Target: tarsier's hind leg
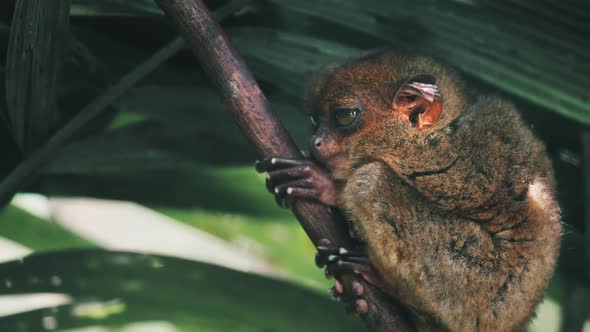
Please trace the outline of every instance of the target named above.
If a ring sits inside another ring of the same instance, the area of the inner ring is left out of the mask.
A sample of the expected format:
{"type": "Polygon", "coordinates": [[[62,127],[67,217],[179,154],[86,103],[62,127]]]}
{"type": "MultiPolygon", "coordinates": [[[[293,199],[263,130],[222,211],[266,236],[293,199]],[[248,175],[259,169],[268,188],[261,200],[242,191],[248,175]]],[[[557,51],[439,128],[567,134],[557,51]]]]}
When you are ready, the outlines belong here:
{"type": "MultiPolygon", "coordinates": [[[[407,183],[399,178],[385,164],[373,163],[360,167],[345,188],[345,196],[355,197],[344,204],[366,244],[371,263],[385,279],[389,291],[401,301],[412,308],[418,308],[426,315],[452,331],[512,331],[525,324],[538,300],[550,271],[552,264],[537,264],[539,255],[553,256],[554,252],[548,250],[544,239],[535,237],[535,231],[528,232],[526,241],[507,236],[503,233],[491,234],[482,225],[455,215],[444,215],[439,212],[407,183]]],[[[514,218],[527,217],[527,210],[522,210],[514,218]]],[[[542,219],[528,222],[544,222],[542,219]]]]}

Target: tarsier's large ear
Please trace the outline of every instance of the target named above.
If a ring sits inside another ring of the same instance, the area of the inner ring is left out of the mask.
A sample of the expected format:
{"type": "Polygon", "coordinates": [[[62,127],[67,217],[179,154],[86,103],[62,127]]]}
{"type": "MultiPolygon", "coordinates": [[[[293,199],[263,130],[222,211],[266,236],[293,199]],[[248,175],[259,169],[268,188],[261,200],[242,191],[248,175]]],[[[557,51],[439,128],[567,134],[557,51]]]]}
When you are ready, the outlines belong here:
{"type": "Polygon", "coordinates": [[[431,75],[425,74],[421,74],[413,77],[401,85],[394,97],[392,107],[394,111],[399,112],[407,116],[413,126],[420,129],[434,125],[438,120],[442,113],[442,98],[435,82],[435,78],[431,75]]]}

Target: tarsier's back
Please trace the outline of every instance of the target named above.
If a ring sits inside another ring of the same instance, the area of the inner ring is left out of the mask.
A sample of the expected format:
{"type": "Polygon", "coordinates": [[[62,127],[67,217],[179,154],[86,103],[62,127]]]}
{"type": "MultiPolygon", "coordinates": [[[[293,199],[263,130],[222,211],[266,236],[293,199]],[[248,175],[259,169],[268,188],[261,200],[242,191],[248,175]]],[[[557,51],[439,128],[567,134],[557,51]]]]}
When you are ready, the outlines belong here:
{"type": "MultiPolygon", "coordinates": [[[[522,329],[530,318],[553,272],[558,252],[560,231],[559,207],[555,199],[552,169],[544,148],[528,128],[510,103],[494,97],[466,97],[465,88],[453,73],[430,59],[385,50],[339,64],[328,65],[314,76],[309,85],[306,102],[317,126],[311,147],[312,153],[335,183],[329,187],[332,194],[318,195],[319,200],[338,207],[346,214],[357,235],[366,245],[366,252],[370,263],[384,280],[383,289],[406,305],[430,328],[458,331],[512,331],[522,329]]],[[[316,185],[317,192],[326,193],[322,186],[316,185]]]]}

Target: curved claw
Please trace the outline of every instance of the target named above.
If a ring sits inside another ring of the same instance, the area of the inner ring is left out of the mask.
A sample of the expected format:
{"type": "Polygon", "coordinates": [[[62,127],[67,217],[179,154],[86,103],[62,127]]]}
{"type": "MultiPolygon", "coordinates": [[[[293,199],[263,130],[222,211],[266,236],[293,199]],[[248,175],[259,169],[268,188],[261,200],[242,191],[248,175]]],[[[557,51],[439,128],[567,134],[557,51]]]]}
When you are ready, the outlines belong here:
{"type": "Polygon", "coordinates": [[[306,165],[311,165],[312,163],[311,161],[303,159],[303,160],[275,157],[267,158],[256,162],[255,168],[259,172],[267,172],[276,169],[306,165]]]}
{"type": "Polygon", "coordinates": [[[315,263],[318,268],[322,268],[326,266],[327,264],[327,262],[324,255],[323,255],[318,252],[315,256],[315,263]]]}

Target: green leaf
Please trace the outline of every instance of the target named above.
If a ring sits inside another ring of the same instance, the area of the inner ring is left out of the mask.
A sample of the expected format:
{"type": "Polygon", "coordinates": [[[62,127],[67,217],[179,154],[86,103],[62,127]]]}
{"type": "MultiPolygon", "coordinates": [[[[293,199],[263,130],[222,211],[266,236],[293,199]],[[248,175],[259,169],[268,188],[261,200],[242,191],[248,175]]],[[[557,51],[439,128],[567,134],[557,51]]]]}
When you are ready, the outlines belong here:
{"type": "Polygon", "coordinates": [[[154,121],[143,121],[107,131],[101,134],[89,137],[69,144],[60,150],[55,160],[46,167],[44,172],[64,174],[82,174],[86,175],[163,169],[168,170],[180,167],[186,167],[196,163],[228,165],[249,162],[253,162],[255,151],[243,141],[232,141],[220,134],[201,132],[189,122],[181,123],[166,123],[154,121]]]}
{"type": "MultiPolygon", "coordinates": [[[[214,212],[195,208],[191,209],[168,208],[156,207],[156,210],[177,220],[212,234],[239,246],[245,247],[261,256],[276,269],[287,273],[287,278],[301,284],[322,290],[330,287],[331,281],[326,280],[323,272],[315,266],[314,258],[317,250],[291,213],[284,210],[280,210],[286,212],[284,216],[277,215],[250,216],[244,213],[232,214],[225,212],[214,212]]],[[[280,209],[272,202],[268,209],[280,209]]]]}
{"type": "MultiPolygon", "coordinates": [[[[134,113],[154,119],[159,122],[173,124],[180,127],[188,126],[199,132],[207,135],[216,136],[237,144],[245,144],[245,138],[239,130],[230,114],[220,99],[217,92],[208,86],[192,85],[178,85],[174,84],[162,85],[147,85],[135,88],[120,99],[116,104],[117,108],[125,113],[134,113]]],[[[299,108],[293,105],[293,101],[286,98],[276,93],[266,93],[273,111],[287,128],[296,141],[303,147],[307,147],[307,142],[311,134],[311,126],[308,118],[303,113],[301,104],[299,108]]]]}
{"type": "Polygon", "coordinates": [[[97,173],[90,175],[71,173],[51,173],[44,175],[41,181],[32,190],[54,196],[86,196],[136,201],[149,206],[162,206],[188,208],[198,207],[209,210],[233,212],[256,216],[281,217],[290,216],[290,212],[276,207],[273,197],[267,191],[264,184],[264,175],[255,173],[254,167],[211,167],[195,166],[181,167],[177,165],[170,165],[170,169],[152,170],[129,170],[125,172],[103,173],[97,173]]]}
{"type": "Polygon", "coordinates": [[[278,280],[247,274],[205,264],[171,258],[118,252],[92,251],[86,250],[36,254],[26,258],[21,262],[13,262],[0,265],[0,274],[6,282],[1,284],[3,294],[47,292],[69,294],[76,301],[71,305],[10,316],[0,319],[0,329],[4,331],[17,331],[20,326],[32,328],[49,320],[56,322],[59,329],[76,328],[87,326],[102,326],[113,328],[136,322],[162,321],[168,322],[182,331],[363,331],[359,318],[345,315],[341,306],[330,300],[327,296],[278,280]]]}
{"type": "Polygon", "coordinates": [[[341,44],[308,36],[294,34],[277,30],[261,28],[240,28],[228,30],[230,36],[237,49],[245,58],[256,76],[262,80],[281,88],[284,92],[289,93],[298,98],[302,98],[305,82],[312,72],[324,65],[334,61],[339,61],[359,53],[358,49],[341,44]]]}
{"type": "MultiPolygon", "coordinates": [[[[579,20],[577,24],[565,24],[561,13],[532,3],[516,10],[512,4],[506,5],[491,1],[463,4],[451,1],[434,2],[423,0],[402,4],[396,1],[379,1],[306,0],[295,3],[283,0],[272,0],[282,8],[341,26],[376,39],[375,46],[386,43],[398,48],[407,49],[434,56],[454,65],[464,71],[500,89],[517,95],[531,102],[586,124],[590,124],[590,96],[584,87],[590,84],[589,67],[590,54],[584,32],[590,29],[587,20],[579,20]],[[546,18],[538,17],[540,10],[546,18]]],[[[339,42],[354,42],[340,34],[339,42]]]]}
{"type": "Polygon", "coordinates": [[[136,0],[132,1],[118,0],[102,0],[98,1],[78,0],[73,0],[70,12],[71,16],[147,16],[162,15],[162,12],[153,0],[136,0]]]}
{"type": "Polygon", "coordinates": [[[94,247],[95,245],[83,239],[63,228],[59,225],[49,220],[44,220],[25,211],[13,205],[9,205],[0,211],[0,236],[4,237],[34,250],[53,250],[67,248],[71,248],[94,247]]]}
{"type": "MultiPolygon", "coordinates": [[[[218,137],[237,144],[242,144],[246,141],[228,112],[225,108],[215,90],[193,85],[148,85],[133,89],[116,103],[118,109],[128,113],[134,113],[149,117],[159,123],[176,127],[190,129],[196,133],[214,137],[218,137]]],[[[205,144],[205,142],[193,141],[197,144],[205,144]]]]}
{"type": "Polygon", "coordinates": [[[18,0],[14,11],[8,48],[6,72],[6,88],[7,112],[6,116],[15,141],[23,152],[29,152],[45,141],[56,127],[59,120],[57,108],[57,91],[60,82],[59,76],[69,37],[69,1],[63,0],[48,1],[40,0],[18,0]]]}
{"type": "MultiPolygon", "coordinates": [[[[169,170],[193,164],[222,165],[252,164],[256,154],[254,148],[247,142],[213,90],[196,86],[147,86],[134,89],[115,104],[117,108],[122,111],[114,120],[114,128],[99,134],[72,142],[61,149],[57,157],[45,170],[49,173],[73,173],[86,175],[161,169],[169,170]],[[120,124],[130,121],[126,126],[120,124]]],[[[303,113],[286,104],[278,101],[271,104],[301,146],[306,146],[311,127],[303,113]]]]}

